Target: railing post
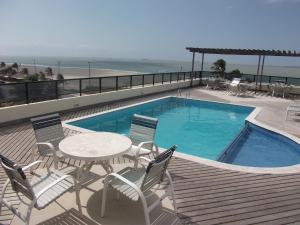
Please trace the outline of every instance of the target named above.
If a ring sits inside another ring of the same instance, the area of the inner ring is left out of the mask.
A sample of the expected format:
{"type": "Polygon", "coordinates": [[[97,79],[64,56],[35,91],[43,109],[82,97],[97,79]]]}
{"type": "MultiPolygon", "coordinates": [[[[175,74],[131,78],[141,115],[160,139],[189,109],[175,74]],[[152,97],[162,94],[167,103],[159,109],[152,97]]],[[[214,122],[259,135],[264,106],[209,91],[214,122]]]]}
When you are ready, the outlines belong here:
{"type": "Polygon", "coordinates": [[[272,76],[269,76],[269,83],[270,85],[271,81],[272,76]]]}
{"type": "Polygon", "coordinates": [[[151,75],[153,76],[153,87],[155,84],[155,74],[151,75]]]}
{"type": "Polygon", "coordinates": [[[101,87],[102,83],[102,79],[103,78],[99,77],[99,93],[103,92],[102,91],[101,87]]]}
{"type": "Polygon", "coordinates": [[[180,74],[178,71],[177,76],[177,84],[179,82],[179,78],[180,74]]]}
{"type": "Polygon", "coordinates": [[[184,73],[184,82],[186,78],[186,76],[185,71],[184,73]]]}
{"type": "Polygon", "coordinates": [[[81,97],[82,95],[82,81],[83,80],[79,79],[79,91],[81,97]]]}
{"type": "Polygon", "coordinates": [[[142,75],[142,85],[144,88],[145,76],[145,75],[142,75]]]}
{"type": "Polygon", "coordinates": [[[288,84],[288,77],[285,77],[285,83],[288,84]]]}
{"type": "Polygon", "coordinates": [[[56,99],[60,98],[58,96],[58,82],[56,79],[55,84],[55,91],[56,99]]]}
{"type": "Polygon", "coordinates": [[[172,83],[172,73],[169,73],[170,79],[170,83],[172,83]]]}
{"type": "Polygon", "coordinates": [[[26,100],[26,104],[29,104],[29,93],[28,86],[28,82],[26,82],[25,85],[25,92],[26,100]]]}
{"type": "Polygon", "coordinates": [[[164,73],[162,73],[162,85],[164,82],[164,73]]]}
{"type": "Polygon", "coordinates": [[[130,75],[130,87],[132,90],[132,79],[133,75],[130,75]]]}
{"type": "Polygon", "coordinates": [[[116,76],[116,89],[114,90],[118,90],[118,78],[120,77],[116,76]]]}

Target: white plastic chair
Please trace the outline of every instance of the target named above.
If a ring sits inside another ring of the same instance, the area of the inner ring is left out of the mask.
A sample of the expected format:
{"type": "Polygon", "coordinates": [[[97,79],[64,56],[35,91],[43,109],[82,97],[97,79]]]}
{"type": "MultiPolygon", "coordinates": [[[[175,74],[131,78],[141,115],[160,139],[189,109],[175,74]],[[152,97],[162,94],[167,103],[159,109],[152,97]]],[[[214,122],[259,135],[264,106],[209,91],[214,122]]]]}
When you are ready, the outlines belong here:
{"type": "Polygon", "coordinates": [[[169,186],[175,212],[177,212],[177,209],[175,200],[173,183],[170,175],[166,169],[174,151],[176,150],[176,146],[174,146],[157,156],[154,160],[150,161],[149,159],[144,157],[139,158],[144,160],[149,161],[147,168],[135,168],[127,167],[116,173],[112,173],[107,176],[104,181],[104,185],[102,201],[101,216],[102,218],[105,214],[107,191],[109,186],[116,190],[118,193],[118,198],[120,193],[132,200],[135,201],[141,200],[145,217],[146,225],[150,225],[150,212],[168,195],[167,192],[156,201],[148,206],[146,199],[154,194],[155,188],[159,188],[159,186],[163,181],[165,184],[165,177],[167,179],[169,186]]]}
{"type": "Polygon", "coordinates": [[[146,116],[135,114],[133,114],[131,125],[129,137],[131,139],[132,143],[132,148],[123,156],[125,157],[134,160],[134,166],[136,169],[138,162],[138,157],[143,156],[150,155],[152,152],[155,156],[159,154],[158,149],[158,147],[154,142],[155,135],[158,122],[158,119],[146,116]]]}
{"type": "Polygon", "coordinates": [[[56,170],[50,170],[47,166],[47,173],[40,176],[36,176],[30,182],[25,174],[25,171],[42,162],[43,161],[37,161],[30,164],[24,167],[21,167],[5,157],[0,155],[0,160],[3,167],[8,177],[8,178],[3,187],[0,199],[0,215],[1,213],[2,203],[9,209],[17,216],[27,225],[29,224],[31,213],[33,208],[42,209],[44,208],[75,186],[77,202],[80,212],[81,210],[81,205],[79,195],[79,191],[77,187],[75,179],[70,175],[66,175],[56,170]],[[22,215],[18,209],[14,207],[14,202],[10,202],[9,199],[4,198],[7,187],[10,182],[13,190],[17,193],[19,198],[21,198],[19,194],[20,193],[27,197],[31,202],[28,207],[26,214],[22,215]]]}
{"type": "Polygon", "coordinates": [[[32,127],[33,127],[37,143],[36,142],[37,148],[32,150],[32,163],[35,159],[35,155],[36,156],[38,152],[40,156],[52,156],[54,159],[54,166],[57,170],[58,166],[58,161],[63,159],[63,154],[59,151],[58,146],[60,141],[65,138],[59,114],[52,114],[50,115],[33,118],[31,119],[32,127]]]}

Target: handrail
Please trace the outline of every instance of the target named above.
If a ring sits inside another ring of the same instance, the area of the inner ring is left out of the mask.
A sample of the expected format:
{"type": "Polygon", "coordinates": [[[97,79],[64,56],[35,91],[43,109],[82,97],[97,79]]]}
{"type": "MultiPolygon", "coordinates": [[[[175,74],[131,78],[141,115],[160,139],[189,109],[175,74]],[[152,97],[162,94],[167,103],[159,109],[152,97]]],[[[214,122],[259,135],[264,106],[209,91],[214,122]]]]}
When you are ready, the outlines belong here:
{"type": "Polygon", "coordinates": [[[187,72],[174,72],[150,74],[138,74],[119,76],[108,76],[84,78],[57,80],[22,82],[8,83],[0,84],[0,107],[10,105],[29,104],[35,102],[64,98],[77,95],[81,96],[83,95],[128,89],[140,86],[142,87],[147,86],[163,85],[165,84],[176,83],[187,80],[201,78],[201,71],[189,71],[187,72]]]}
{"type": "MultiPolygon", "coordinates": [[[[116,91],[126,89],[130,89],[139,86],[143,87],[144,85],[150,86],[161,85],[173,83],[178,83],[184,81],[191,81],[194,79],[200,79],[200,86],[202,83],[203,78],[208,77],[215,73],[211,71],[183,71],[181,72],[173,72],[155,73],[112,76],[108,76],[85,78],[76,78],[60,80],[37,81],[9,83],[0,84],[0,107],[9,105],[28,104],[35,102],[64,98],[76,95],[84,95],[96,93],[101,93],[111,91],[116,91]]],[[[254,82],[258,79],[258,86],[261,90],[261,83],[271,83],[281,79],[287,84],[300,85],[300,78],[284,76],[286,77],[265,75],[241,74],[240,76],[250,82],[254,82]]],[[[231,78],[237,75],[228,73],[224,73],[226,78],[231,78]]],[[[190,85],[194,85],[192,81],[190,85]]]]}

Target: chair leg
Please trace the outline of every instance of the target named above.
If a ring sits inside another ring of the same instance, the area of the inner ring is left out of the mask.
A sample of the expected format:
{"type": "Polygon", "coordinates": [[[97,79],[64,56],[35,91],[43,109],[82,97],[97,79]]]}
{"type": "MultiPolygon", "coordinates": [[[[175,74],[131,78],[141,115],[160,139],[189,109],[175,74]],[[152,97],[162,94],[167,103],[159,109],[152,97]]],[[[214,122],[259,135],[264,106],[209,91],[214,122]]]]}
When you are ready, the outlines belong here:
{"type": "Polygon", "coordinates": [[[146,225],[151,225],[150,220],[149,213],[145,197],[140,195],[139,195],[142,202],[143,208],[145,219],[146,225]]]}
{"type": "Polygon", "coordinates": [[[168,172],[167,170],[166,173],[166,174],[169,180],[170,184],[171,192],[171,196],[173,201],[173,205],[175,213],[177,213],[177,207],[175,199],[174,188],[173,182],[171,177],[169,173],[168,172]]]}
{"type": "Polygon", "coordinates": [[[101,213],[101,217],[104,217],[105,215],[106,205],[107,191],[108,187],[108,183],[106,182],[104,182],[104,187],[102,195],[102,202],[101,213]]]}
{"type": "Polygon", "coordinates": [[[135,159],[134,164],[134,169],[137,169],[138,165],[138,161],[139,160],[135,159]]]}
{"type": "Polygon", "coordinates": [[[26,225],[29,225],[31,214],[32,210],[34,207],[34,205],[36,201],[32,201],[29,207],[28,208],[26,215],[25,221],[26,225]]]}
{"type": "Polygon", "coordinates": [[[82,209],[80,197],[80,190],[79,185],[74,177],[73,178],[75,191],[76,197],[76,202],[78,206],[79,212],[82,213],[82,209]]]}
{"type": "MultiPolygon", "coordinates": [[[[31,155],[31,162],[32,164],[35,160],[33,159],[35,159],[35,155],[36,151],[37,150],[33,149],[31,155]]],[[[33,171],[33,167],[30,167],[30,172],[32,175],[33,171]]]]}
{"type": "Polygon", "coordinates": [[[54,168],[57,169],[58,169],[58,160],[56,156],[54,156],[54,168]]]}

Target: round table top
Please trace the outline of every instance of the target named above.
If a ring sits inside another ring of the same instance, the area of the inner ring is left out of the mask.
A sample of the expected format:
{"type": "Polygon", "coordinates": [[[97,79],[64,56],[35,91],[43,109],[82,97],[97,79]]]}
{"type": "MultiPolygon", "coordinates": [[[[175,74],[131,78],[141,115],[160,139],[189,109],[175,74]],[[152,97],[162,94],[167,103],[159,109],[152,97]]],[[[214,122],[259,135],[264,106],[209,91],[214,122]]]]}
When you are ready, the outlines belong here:
{"type": "Polygon", "coordinates": [[[123,154],[130,149],[132,144],[131,140],[127,137],[123,135],[115,133],[107,132],[93,132],[89,133],[83,133],[67,137],[60,142],[59,147],[60,151],[65,155],[71,158],[76,159],[88,161],[107,160],[117,156],[123,154]]]}

